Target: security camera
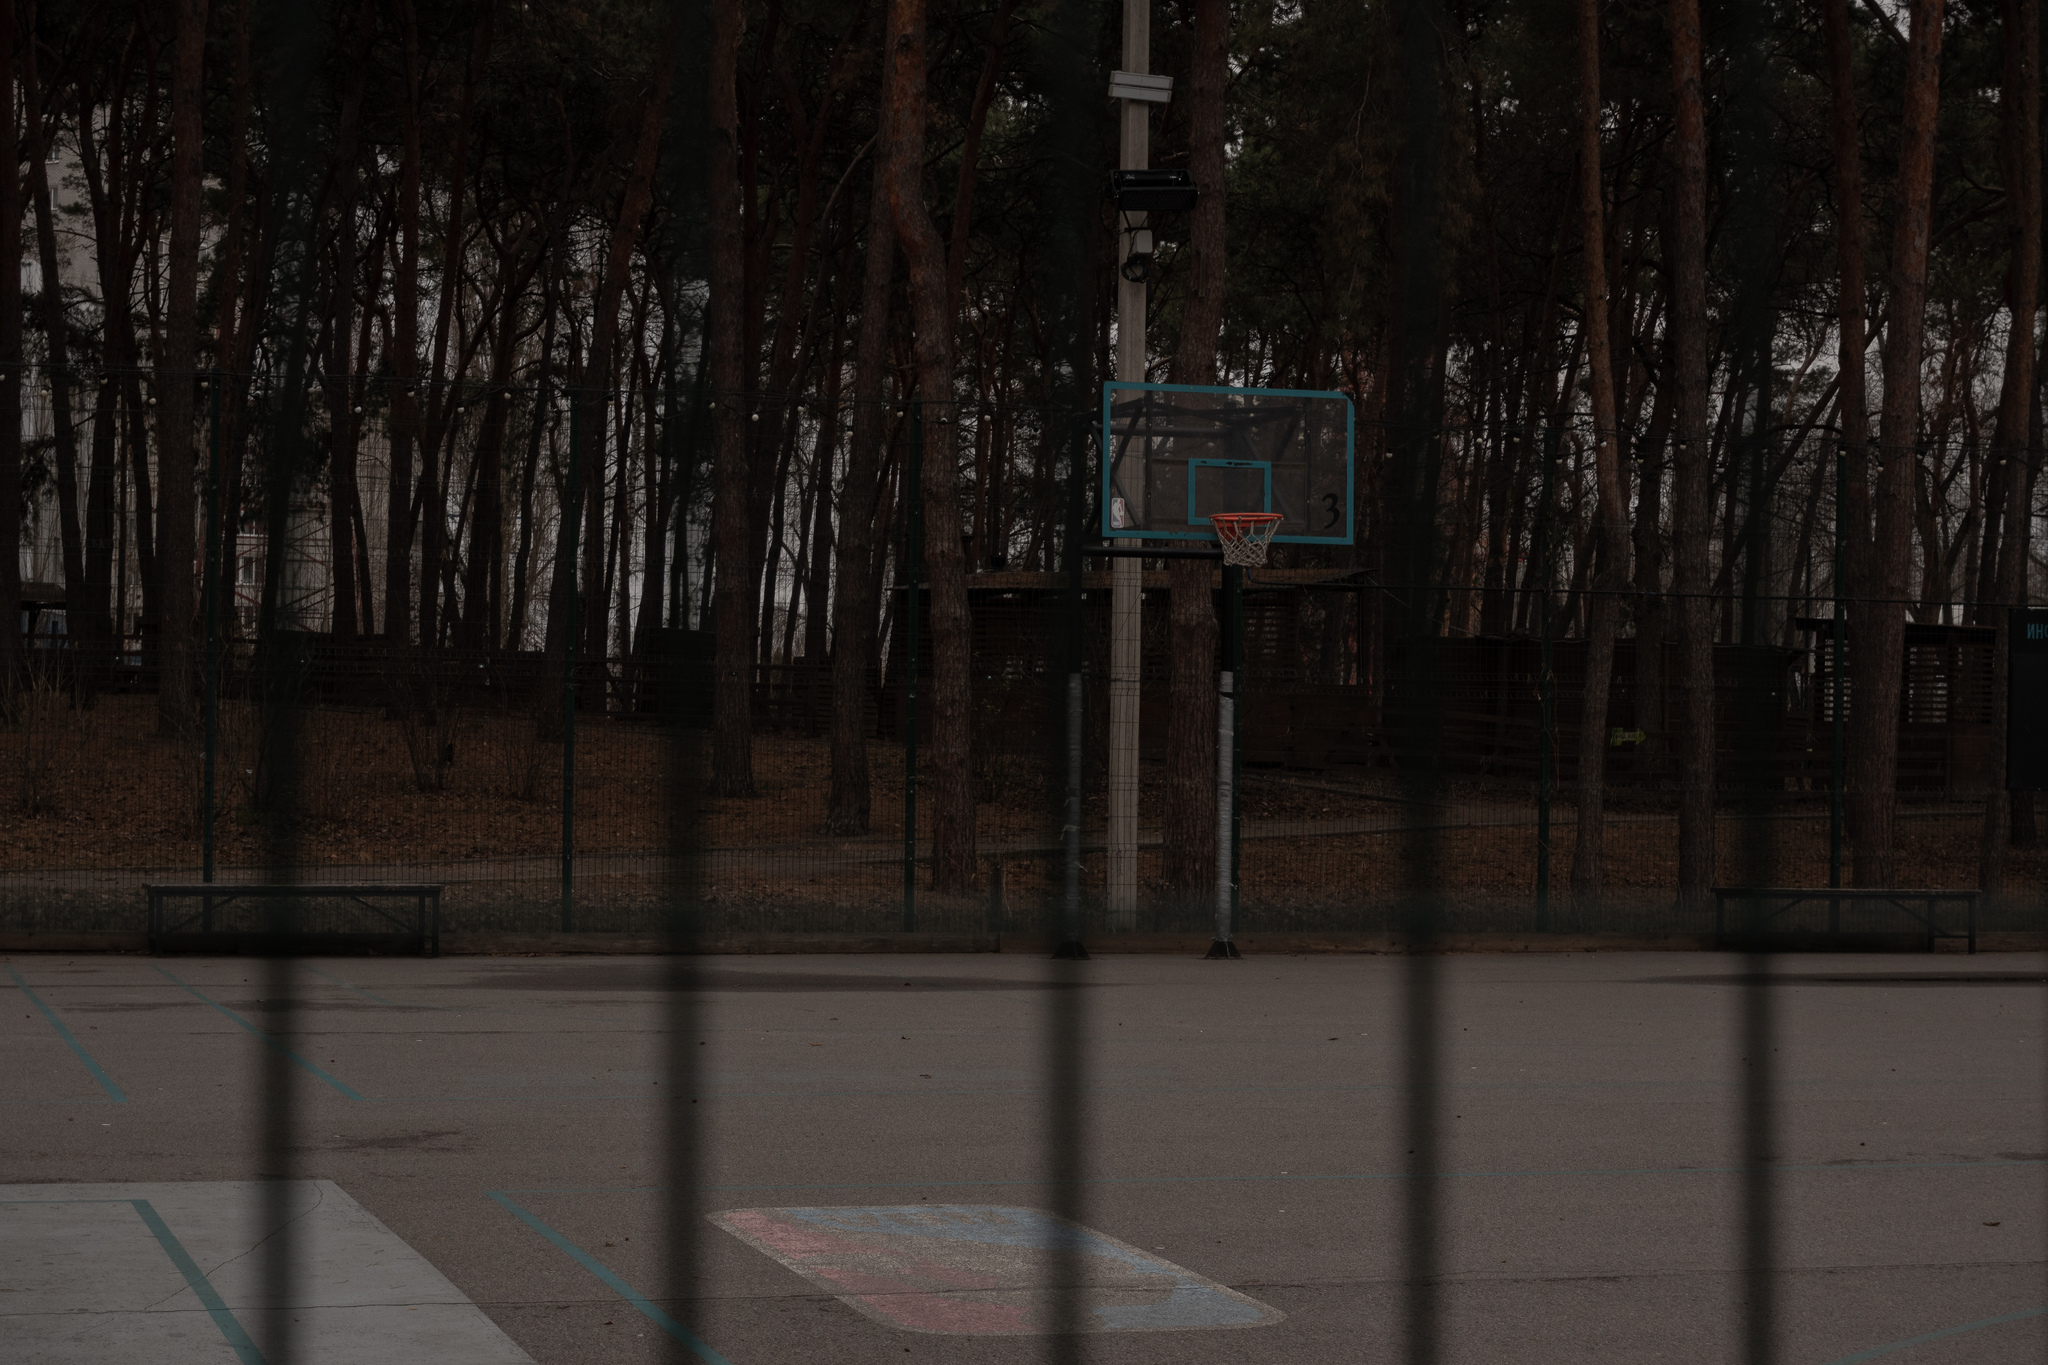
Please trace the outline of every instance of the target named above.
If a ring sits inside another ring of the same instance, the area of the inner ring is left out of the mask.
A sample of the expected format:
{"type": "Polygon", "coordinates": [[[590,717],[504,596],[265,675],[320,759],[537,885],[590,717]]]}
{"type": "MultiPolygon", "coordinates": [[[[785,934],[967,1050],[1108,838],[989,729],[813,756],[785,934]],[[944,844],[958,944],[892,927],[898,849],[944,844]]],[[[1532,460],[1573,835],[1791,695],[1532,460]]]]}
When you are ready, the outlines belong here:
{"type": "Polygon", "coordinates": [[[1129,230],[1130,249],[1122,264],[1120,273],[1125,280],[1135,284],[1147,283],[1153,258],[1153,237],[1150,229],[1141,227],[1129,230]]]}

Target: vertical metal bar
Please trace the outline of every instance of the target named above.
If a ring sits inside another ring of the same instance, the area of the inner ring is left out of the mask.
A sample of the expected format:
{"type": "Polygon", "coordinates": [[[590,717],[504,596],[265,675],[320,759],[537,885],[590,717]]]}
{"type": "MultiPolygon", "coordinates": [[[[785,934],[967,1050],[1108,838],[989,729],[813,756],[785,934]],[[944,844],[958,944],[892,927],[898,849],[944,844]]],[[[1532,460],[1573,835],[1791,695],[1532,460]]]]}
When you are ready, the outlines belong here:
{"type": "Polygon", "coordinates": [[[1551,864],[1551,821],[1554,784],[1554,751],[1555,695],[1554,644],[1551,614],[1551,584],[1554,568],[1552,552],[1554,539],[1550,525],[1557,437],[1555,428],[1546,430],[1543,437],[1544,465],[1537,520],[1538,553],[1540,562],[1538,611],[1540,661],[1538,685],[1539,707],[1536,852],[1535,931],[1545,933],[1549,928],[1551,864]]]}
{"type": "Polygon", "coordinates": [[[1243,688],[1243,633],[1242,568],[1226,563],[1222,569],[1224,667],[1219,673],[1217,759],[1217,869],[1214,937],[1206,956],[1210,959],[1234,959],[1240,956],[1233,939],[1240,879],[1239,870],[1240,709],[1238,703],[1243,688]]]}
{"type": "MultiPolygon", "coordinates": [[[[1081,805],[1083,754],[1084,697],[1081,672],[1076,668],[1068,673],[1067,683],[1066,744],[1066,790],[1063,813],[1064,875],[1062,949],[1079,948],[1082,942],[1081,881],[1081,805]]],[[[1077,956],[1073,951],[1067,951],[1062,955],[1077,956]]]]}
{"type": "MultiPolygon", "coordinates": [[[[1769,953],[1752,949],[1746,956],[1742,990],[1743,1106],[1743,1154],[1744,1350],[1741,1358],[1750,1365],[1766,1365],[1774,1359],[1775,1284],[1772,1277],[1775,1257],[1774,1084],[1775,1001],[1771,983],[1769,953]]],[[[1747,932],[1752,945],[1763,942],[1759,899],[1748,897],[1747,932]]]]}
{"type": "Polygon", "coordinates": [[[1063,909],[1057,957],[1085,959],[1081,903],[1081,837],[1085,711],[1083,681],[1084,638],[1083,629],[1084,588],[1082,551],[1086,434],[1088,429],[1084,421],[1077,423],[1070,463],[1068,545],[1065,635],[1066,660],[1065,789],[1061,820],[1064,863],[1063,909]]]}
{"type": "Polygon", "coordinates": [[[1083,1359],[1083,1332],[1093,1315],[1084,1301],[1084,1253],[1075,1229],[1085,1222],[1086,1156],[1089,1134],[1084,1100],[1086,1083],[1086,967],[1080,958],[1058,955],[1046,965],[1054,989],[1045,992],[1048,1008],[1044,1061],[1047,1093],[1045,1143],[1049,1201],[1058,1220],[1052,1230],[1054,1242],[1048,1261],[1046,1359],[1055,1362],[1077,1362],[1083,1359]]]}
{"type": "MultiPolygon", "coordinates": [[[[1232,818],[1235,795],[1231,754],[1235,738],[1234,693],[1235,671],[1226,667],[1219,674],[1218,697],[1217,770],[1217,842],[1215,924],[1210,956],[1227,956],[1231,942],[1234,863],[1232,844],[1232,818]]],[[[1233,570],[1225,568],[1226,577],[1233,570]]]]}
{"type": "MultiPolygon", "coordinates": [[[[1829,886],[1836,889],[1842,886],[1845,784],[1845,729],[1846,559],[1845,510],[1847,487],[1847,442],[1839,442],[1836,450],[1834,537],[1834,594],[1831,639],[1831,710],[1832,732],[1830,805],[1829,886]]],[[[1833,902],[1830,911],[1830,930],[1839,929],[1839,902],[1833,902]]]]}
{"type": "MultiPolygon", "coordinates": [[[[1231,928],[1237,926],[1237,908],[1245,890],[1245,799],[1245,716],[1250,713],[1245,710],[1245,585],[1243,569],[1239,569],[1235,583],[1225,583],[1225,595],[1231,614],[1231,632],[1224,637],[1230,647],[1227,662],[1231,667],[1231,839],[1231,928]]],[[[1231,956],[1237,956],[1237,948],[1231,944],[1231,956]]]]}
{"type": "Polygon", "coordinates": [[[1432,930],[1424,889],[1412,886],[1407,893],[1406,929],[1409,940],[1403,976],[1404,1088],[1403,1137],[1407,1155],[1403,1186],[1404,1276],[1407,1286],[1403,1315],[1409,1365],[1434,1365],[1440,1354],[1437,1288],[1440,1266],[1437,1226],[1440,1127],[1437,1100],[1439,1056],[1439,959],[1431,942],[1432,930]]]}
{"type": "MultiPolygon", "coordinates": [[[[704,1301],[702,1288],[706,1119],[700,1104],[706,1017],[698,943],[703,927],[702,869],[697,857],[699,805],[708,786],[708,736],[705,712],[666,706],[660,722],[665,748],[669,816],[663,872],[664,893],[656,928],[668,941],[661,971],[665,987],[666,1040],[661,1191],[654,1197],[663,1221],[658,1236],[665,1242],[669,1300],[677,1306],[704,1301]]],[[[673,653],[658,660],[658,696],[683,695],[685,661],[673,653]]],[[[688,1321],[679,1306],[675,1316],[688,1321]]]]}
{"type": "MultiPolygon", "coordinates": [[[[268,539],[256,661],[267,764],[268,839],[265,857],[276,881],[288,885],[300,879],[305,814],[304,713],[308,704],[315,645],[298,601],[285,608],[293,492],[312,471],[307,405],[317,270],[314,201],[321,161],[312,148],[309,100],[324,66],[324,28],[306,8],[286,8],[287,26],[279,35],[272,101],[279,133],[270,158],[278,212],[277,292],[284,362],[271,397],[274,424],[266,464],[268,539]]],[[[297,1365],[304,1342],[297,1310],[305,1301],[308,1277],[298,1198],[304,1136],[294,1122],[299,1069],[284,1047],[264,1047],[260,1053],[262,1111],[260,1297],[271,1306],[262,1353],[277,1365],[297,1365]]],[[[290,954],[297,953],[302,903],[286,890],[265,901],[274,946],[262,977],[262,1028],[275,1039],[296,1034],[298,969],[290,954]]],[[[171,374],[171,383],[190,385],[194,375],[171,374]]],[[[189,444],[190,431],[175,434],[189,444]]]]}
{"type": "Polygon", "coordinates": [[[1044,1359],[1055,1363],[1083,1360],[1083,1331],[1093,1318],[1084,1299],[1084,1253],[1075,1230],[1085,1221],[1085,1154],[1089,1146],[1086,1107],[1086,977],[1088,952],[1081,940],[1079,865],[1081,808],[1082,677],[1081,554],[1083,438],[1076,438],[1070,491],[1067,636],[1068,666],[1065,798],[1062,819],[1067,864],[1060,943],[1046,969],[1053,989],[1046,992],[1044,1167],[1054,1219],[1046,1262],[1044,1359]]]}
{"type": "MultiPolygon", "coordinates": [[[[1782,678],[1766,655],[1777,624],[1766,616],[1777,604],[1769,592],[1771,564],[1769,487],[1771,384],[1768,317],[1747,324],[1756,329],[1751,347],[1747,432],[1742,482],[1746,485],[1742,541],[1741,642],[1731,754],[1743,810],[1741,856],[1744,884],[1755,889],[1771,885],[1775,850],[1776,738],[1782,678]]],[[[1769,1365],[1778,1358],[1776,1265],[1778,1214],[1775,1164],[1775,1003],[1763,897],[1749,896],[1743,989],[1743,1159],[1744,1361],[1749,1365],[1769,1365]]],[[[1839,903],[1830,901],[1831,920],[1839,903]]]]}
{"type": "MultiPolygon", "coordinates": [[[[216,831],[216,760],[218,732],[219,670],[219,603],[221,568],[221,546],[219,469],[221,450],[221,407],[222,375],[216,370],[210,384],[210,421],[205,562],[203,579],[205,643],[203,709],[202,881],[209,883],[215,880],[216,831]]],[[[213,901],[207,896],[202,905],[202,932],[212,932],[213,901]]]]}
{"type": "Polygon", "coordinates": [[[569,392],[570,440],[568,470],[569,504],[564,518],[563,547],[557,552],[566,555],[566,632],[563,686],[563,750],[561,778],[560,931],[573,932],[574,819],[575,813],[576,683],[580,654],[580,585],[578,579],[578,544],[582,514],[581,455],[581,392],[569,392]]]}
{"type": "Polygon", "coordinates": [[[905,696],[906,700],[903,875],[903,932],[916,932],[916,802],[918,743],[917,686],[919,663],[923,534],[922,517],[922,474],[923,444],[922,401],[913,400],[910,418],[909,476],[906,495],[904,561],[906,642],[905,696]]]}

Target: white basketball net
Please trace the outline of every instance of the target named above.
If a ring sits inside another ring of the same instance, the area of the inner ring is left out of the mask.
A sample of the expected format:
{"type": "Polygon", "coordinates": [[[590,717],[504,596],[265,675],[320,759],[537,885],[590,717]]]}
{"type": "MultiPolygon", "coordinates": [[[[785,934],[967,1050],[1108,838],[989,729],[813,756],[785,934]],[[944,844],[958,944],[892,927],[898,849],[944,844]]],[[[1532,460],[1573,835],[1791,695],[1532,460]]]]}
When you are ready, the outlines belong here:
{"type": "Polygon", "coordinates": [[[1266,563],[1268,547],[1282,519],[1279,514],[1222,514],[1211,517],[1226,564],[1241,567],[1260,567],[1266,563]]]}

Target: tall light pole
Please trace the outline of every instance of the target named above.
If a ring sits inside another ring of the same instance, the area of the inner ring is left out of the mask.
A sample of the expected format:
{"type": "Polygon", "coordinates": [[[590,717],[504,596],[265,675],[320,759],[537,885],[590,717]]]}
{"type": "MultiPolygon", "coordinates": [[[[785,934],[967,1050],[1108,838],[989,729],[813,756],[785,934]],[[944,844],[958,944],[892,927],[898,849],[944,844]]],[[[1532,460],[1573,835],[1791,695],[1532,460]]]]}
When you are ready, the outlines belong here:
{"type": "MultiPolygon", "coordinates": [[[[1143,559],[1135,557],[1112,558],[1108,804],[1107,928],[1113,933],[1136,930],[1139,770],[1139,729],[1143,559]]],[[[1154,83],[1122,79],[1149,74],[1150,0],[1125,0],[1122,69],[1111,84],[1120,101],[1120,169],[1146,170],[1149,160],[1149,106],[1166,96],[1154,83]]],[[[1118,212],[1117,380],[1124,382],[1145,382],[1147,288],[1142,271],[1121,269],[1132,254],[1150,254],[1149,214],[1118,212]]],[[[1144,497],[1142,482],[1125,496],[1144,497]]],[[[1138,540],[1120,539],[1121,547],[1136,548],[1138,540]]],[[[1133,508],[1141,525],[1144,508],[1133,508]]]]}

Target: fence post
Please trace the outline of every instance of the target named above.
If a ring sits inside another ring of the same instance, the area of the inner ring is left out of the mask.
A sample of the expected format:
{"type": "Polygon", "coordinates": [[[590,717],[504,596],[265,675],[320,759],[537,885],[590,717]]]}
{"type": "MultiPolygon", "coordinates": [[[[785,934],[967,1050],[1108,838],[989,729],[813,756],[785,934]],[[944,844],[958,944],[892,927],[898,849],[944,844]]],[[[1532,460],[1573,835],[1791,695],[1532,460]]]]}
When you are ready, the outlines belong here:
{"type": "Polygon", "coordinates": [[[1555,700],[1554,645],[1551,624],[1551,581],[1554,570],[1552,556],[1553,534],[1549,523],[1553,488],[1557,435],[1553,427],[1545,431],[1543,441],[1544,467],[1537,519],[1540,562],[1538,590],[1540,655],[1538,688],[1539,706],[1535,931],[1549,931],[1550,860],[1551,848],[1551,805],[1554,781],[1554,706],[1555,700]]]}
{"type": "MultiPolygon", "coordinates": [[[[219,478],[222,376],[216,370],[210,385],[210,418],[205,565],[203,582],[205,643],[203,707],[202,880],[210,884],[215,878],[216,838],[216,764],[219,687],[219,602],[222,549],[219,478]]],[[[202,931],[211,932],[213,903],[209,896],[202,905],[202,931]]]]}
{"type": "Polygon", "coordinates": [[[211,387],[205,564],[203,582],[203,610],[205,637],[203,723],[202,881],[212,882],[215,875],[215,802],[218,683],[218,596],[221,543],[219,522],[220,376],[216,371],[211,387]]]}
{"type": "MultiPolygon", "coordinates": [[[[563,683],[562,815],[560,885],[560,931],[573,933],[574,808],[575,730],[577,705],[576,678],[579,660],[580,610],[580,585],[578,581],[578,545],[582,507],[580,472],[580,392],[571,390],[569,404],[570,433],[567,481],[570,496],[564,519],[563,548],[557,552],[567,555],[565,665],[563,683]]],[[[545,384],[541,393],[545,402],[545,384]]]]}
{"type": "Polygon", "coordinates": [[[909,467],[906,494],[905,540],[902,557],[906,607],[906,696],[903,892],[903,932],[916,932],[916,867],[917,683],[921,600],[920,587],[923,541],[922,512],[922,468],[923,442],[921,398],[911,402],[909,467]]]}

